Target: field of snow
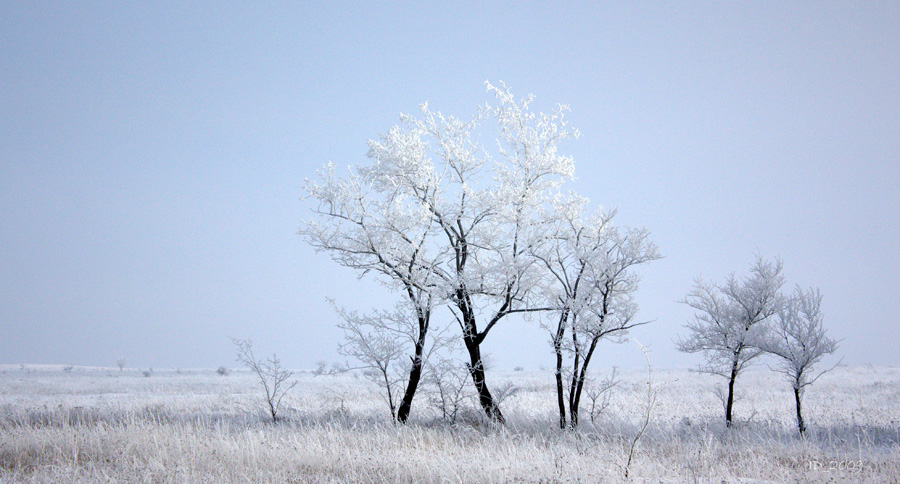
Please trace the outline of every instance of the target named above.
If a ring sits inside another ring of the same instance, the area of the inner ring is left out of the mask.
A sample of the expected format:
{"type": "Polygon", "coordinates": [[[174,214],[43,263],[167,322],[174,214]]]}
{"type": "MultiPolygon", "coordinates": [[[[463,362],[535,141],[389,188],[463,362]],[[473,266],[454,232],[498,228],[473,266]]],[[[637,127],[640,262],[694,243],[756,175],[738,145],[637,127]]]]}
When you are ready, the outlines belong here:
{"type": "Polygon", "coordinates": [[[272,425],[260,407],[260,389],[254,375],[239,370],[222,377],[213,370],[157,371],[148,377],[135,370],[0,365],[0,482],[310,482],[593,483],[597,482],[708,483],[900,482],[900,368],[840,367],[822,377],[806,394],[804,412],[810,428],[808,438],[798,438],[789,387],[765,367],[753,368],[740,377],[735,428],[725,430],[722,408],[713,390],[723,381],[684,370],[653,370],[653,387],[659,393],[650,424],[637,446],[627,481],[624,475],[628,452],[647,402],[647,372],[639,369],[621,371],[608,408],[590,423],[584,401],[582,427],[576,432],[555,429],[553,374],[549,372],[490,372],[490,382],[496,389],[508,381],[520,389],[501,404],[508,420],[505,426],[486,424],[473,409],[452,425],[442,421],[426,395],[418,395],[409,425],[393,425],[377,387],[357,372],[315,376],[307,371],[296,374],[300,382],[285,401],[284,420],[272,425]]]}

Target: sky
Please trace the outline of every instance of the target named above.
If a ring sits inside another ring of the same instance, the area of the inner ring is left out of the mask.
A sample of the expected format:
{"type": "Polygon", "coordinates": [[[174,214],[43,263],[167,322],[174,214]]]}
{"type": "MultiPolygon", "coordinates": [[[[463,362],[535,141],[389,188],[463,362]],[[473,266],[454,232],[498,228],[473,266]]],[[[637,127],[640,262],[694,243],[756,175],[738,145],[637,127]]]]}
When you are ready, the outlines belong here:
{"type": "MultiPolygon", "coordinates": [[[[4,1],[0,11],[0,363],[64,364],[113,367],[118,357],[139,368],[205,368],[236,365],[230,337],[252,338],[258,353],[277,353],[288,367],[309,368],[321,360],[335,363],[341,335],[326,297],[357,310],[391,305],[392,297],[372,278],[362,278],[315,252],[296,234],[301,221],[312,216],[302,185],[326,161],[342,167],[366,162],[367,144],[422,104],[464,118],[489,99],[483,81],[505,82],[516,95],[535,94],[535,109],[549,111],[559,102],[571,106],[570,120],[583,136],[560,147],[575,158],[577,179],[569,186],[597,207],[618,208],[617,223],[647,228],[665,258],[642,267],[638,317],[654,321],[631,332],[659,367],[695,367],[702,358],[677,352],[674,343],[693,313],[680,303],[698,276],[714,282],[746,273],[755,254],[783,260],[787,286],[820,287],[828,333],[841,341],[837,357],[847,364],[900,365],[900,124],[900,2],[507,2],[22,2],[4,1]]],[[[538,368],[554,365],[547,334],[533,322],[511,319],[498,325],[484,344],[495,369],[538,368]]],[[[603,343],[595,359],[597,367],[640,366],[645,361],[634,343],[603,343]]]]}

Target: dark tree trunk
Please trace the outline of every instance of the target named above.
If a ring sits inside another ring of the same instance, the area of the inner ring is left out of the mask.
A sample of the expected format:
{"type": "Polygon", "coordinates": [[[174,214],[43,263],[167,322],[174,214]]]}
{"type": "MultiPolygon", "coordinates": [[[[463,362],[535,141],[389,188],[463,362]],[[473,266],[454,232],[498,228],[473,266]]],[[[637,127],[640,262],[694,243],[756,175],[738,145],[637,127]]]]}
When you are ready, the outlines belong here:
{"type": "Polygon", "coordinates": [[[411,409],[411,405],[421,378],[423,366],[423,354],[425,338],[424,333],[420,333],[420,337],[416,344],[415,351],[415,355],[412,359],[412,366],[410,370],[408,382],[404,395],[399,406],[396,418],[399,422],[404,423],[407,421],[411,409]]]}
{"type": "Polygon", "coordinates": [[[577,343],[577,333],[573,330],[572,334],[574,351],[572,371],[572,377],[569,388],[569,397],[568,401],[570,418],[569,425],[572,428],[577,427],[578,416],[577,407],[575,404],[575,390],[577,387],[577,383],[579,376],[581,357],[580,353],[578,349],[579,347],[577,343]]]}
{"type": "Polygon", "coordinates": [[[577,379],[573,380],[572,394],[570,411],[571,419],[570,425],[573,429],[578,427],[580,400],[586,378],[586,373],[593,354],[599,341],[599,337],[595,337],[592,341],[587,353],[584,356],[580,369],[576,369],[577,379]]]}
{"type": "Polygon", "coordinates": [[[417,358],[413,359],[412,367],[410,371],[408,383],[403,397],[399,406],[396,418],[399,422],[404,423],[407,421],[411,409],[411,405],[421,378],[422,366],[421,358],[417,354],[417,358]]]}
{"type": "Polygon", "coordinates": [[[500,409],[493,397],[485,381],[485,372],[479,344],[476,339],[465,336],[464,341],[470,360],[468,367],[470,373],[479,398],[479,402],[488,417],[492,420],[502,424],[505,421],[500,409]]]}
{"type": "Polygon", "coordinates": [[[560,348],[556,347],[556,359],[557,361],[555,379],[556,377],[557,396],[557,400],[559,412],[559,421],[560,429],[565,429],[567,424],[564,390],[562,378],[562,369],[563,357],[560,348]]]}
{"type": "Polygon", "coordinates": [[[573,400],[572,405],[570,409],[570,427],[573,429],[577,429],[579,421],[579,408],[578,395],[573,400]]]}
{"type": "MultiPolygon", "coordinates": [[[[573,322],[573,341],[576,351],[573,368],[573,376],[572,385],[570,391],[570,424],[573,429],[577,428],[579,415],[580,399],[583,389],[586,377],[586,373],[592,356],[603,333],[595,334],[592,336],[587,352],[583,356],[583,361],[579,364],[579,357],[578,350],[577,335],[574,329],[574,320],[573,322]]],[[[603,301],[602,312],[600,316],[600,324],[602,328],[608,313],[608,292],[604,294],[603,301]]]]}
{"type": "Polygon", "coordinates": [[[582,362],[581,366],[576,365],[573,369],[573,378],[571,384],[570,393],[569,408],[570,420],[569,424],[572,429],[578,428],[579,418],[580,396],[585,376],[584,372],[586,365],[582,362]]]}
{"type": "MultiPolygon", "coordinates": [[[[424,350],[426,343],[426,338],[429,327],[430,319],[430,297],[428,308],[417,307],[418,331],[417,339],[415,343],[414,355],[409,375],[408,383],[396,415],[397,422],[405,423],[408,419],[411,408],[412,402],[422,375],[424,350]]],[[[413,293],[412,287],[407,287],[411,301],[418,300],[413,293]]]]}
{"type": "Polygon", "coordinates": [[[553,340],[553,344],[556,357],[556,370],[555,375],[557,394],[557,400],[559,412],[559,421],[560,429],[565,429],[567,424],[564,388],[562,376],[563,357],[562,350],[562,342],[564,335],[566,322],[568,318],[567,311],[564,311],[560,318],[558,328],[553,340]]]}
{"type": "Polygon", "coordinates": [[[803,436],[806,430],[806,427],[802,416],[801,409],[801,396],[799,387],[795,387],[794,392],[796,407],[796,414],[798,425],[800,435],[803,436]]]}
{"type": "Polygon", "coordinates": [[[738,361],[736,357],[733,363],[728,386],[728,392],[726,404],[726,427],[732,427],[732,413],[734,398],[734,387],[736,378],[738,371],[738,361]]]}
{"type": "Polygon", "coordinates": [[[478,332],[477,325],[472,305],[465,288],[458,288],[457,293],[456,305],[460,312],[464,344],[469,355],[468,369],[479,397],[479,402],[488,418],[502,424],[505,420],[501,411],[490,391],[485,380],[485,370],[481,353],[480,346],[486,334],[478,332]]]}

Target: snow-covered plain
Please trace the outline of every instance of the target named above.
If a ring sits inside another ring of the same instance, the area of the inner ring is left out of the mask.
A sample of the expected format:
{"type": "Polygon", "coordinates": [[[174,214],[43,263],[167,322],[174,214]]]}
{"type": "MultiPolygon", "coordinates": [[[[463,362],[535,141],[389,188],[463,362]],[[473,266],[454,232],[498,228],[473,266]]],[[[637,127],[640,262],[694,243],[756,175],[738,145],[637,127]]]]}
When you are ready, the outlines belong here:
{"type": "Polygon", "coordinates": [[[553,374],[546,371],[490,372],[494,388],[509,381],[521,389],[501,404],[509,422],[501,427],[484,423],[474,410],[452,425],[442,422],[424,394],[417,397],[409,425],[393,425],[376,386],[356,372],[315,376],[307,371],[296,374],[300,383],[286,399],[283,422],[271,424],[260,408],[260,391],[253,375],[239,370],[222,377],[213,370],[157,371],[147,378],[138,370],[0,365],[0,482],[516,482],[520,483],[593,482],[713,483],[900,482],[900,368],[839,367],[822,377],[806,394],[804,412],[809,424],[808,438],[798,438],[789,386],[765,366],[751,369],[738,380],[737,427],[725,430],[722,408],[713,390],[723,381],[684,370],[653,370],[653,386],[659,393],[648,429],[638,444],[627,481],[623,475],[629,447],[638,429],[647,394],[647,370],[620,370],[621,383],[612,390],[610,406],[592,424],[583,403],[583,425],[576,433],[555,429],[553,374]]]}

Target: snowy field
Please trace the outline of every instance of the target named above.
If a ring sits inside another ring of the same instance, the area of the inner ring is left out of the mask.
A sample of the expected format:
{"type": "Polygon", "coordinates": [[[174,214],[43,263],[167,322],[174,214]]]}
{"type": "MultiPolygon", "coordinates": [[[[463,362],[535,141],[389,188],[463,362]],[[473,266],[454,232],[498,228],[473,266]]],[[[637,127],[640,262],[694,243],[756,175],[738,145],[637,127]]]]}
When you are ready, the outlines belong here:
{"type": "Polygon", "coordinates": [[[590,400],[583,403],[582,427],[574,433],[555,429],[553,374],[545,371],[490,372],[490,382],[496,389],[508,381],[520,389],[501,404],[509,423],[502,427],[484,423],[473,409],[451,425],[440,419],[427,394],[417,396],[410,425],[393,425],[377,387],[357,372],[327,375],[298,372],[299,385],[288,395],[283,421],[272,425],[261,410],[258,383],[250,373],[238,371],[222,377],[213,370],[156,371],[147,378],[138,370],[7,365],[0,367],[0,482],[264,482],[589,483],[600,482],[693,483],[751,483],[900,482],[900,368],[840,367],[825,375],[806,393],[804,413],[810,427],[807,439],[797,437],[790,390],[775,373],[763,367],[751,369],[738,380],[737,427],[725,430],[722,407],[713,390],[723,381],[684,370],[653,370],[653,384],[658,396],[649,427],[637,445],[627,481],[624,474],[628,451],[647,404],[647,372],[639,369],[619,371],[620,382],[610,393],[609,407],[591,422],[587,414],[590,400]]]}

